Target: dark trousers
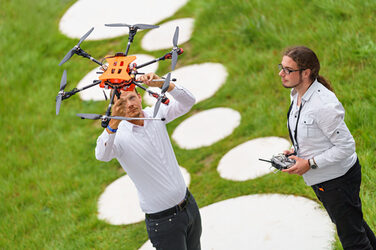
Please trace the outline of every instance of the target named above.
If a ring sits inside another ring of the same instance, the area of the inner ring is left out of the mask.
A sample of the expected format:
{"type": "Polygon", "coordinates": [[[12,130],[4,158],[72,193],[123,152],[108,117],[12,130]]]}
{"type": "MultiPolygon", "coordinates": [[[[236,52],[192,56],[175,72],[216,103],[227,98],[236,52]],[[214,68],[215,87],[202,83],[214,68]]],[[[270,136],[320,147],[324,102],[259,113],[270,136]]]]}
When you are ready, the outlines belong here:
{"type": "MultiPolygon", "coordinates": [[[[188,196],[186,206],[182,209],[177,208],[173,213],[159,218],[150,218],[154,216],[150,216],[146,215],[145,221],[149,238],[154,247],[159,250],[201,250],[200,239],[202,230],[201,225],[201,219],[199,209],[193,196],[187,191],[188,196]]],[[[157,214],[164,214],[162,212],[157,214]]]]}
{"type": "Polygon", "coordinates": [[[338,235],[342,245],[345,250],[353,249],[354,250],[376,250],[376,239],[374,234],[368,225],[364,220],[362,211],[361,202],[359,195],[361,180],[361,168],[358,159],[354,166],[343,176],[318,184],[312,186],[312,187],[318,198],[323,204],[332,221],[336,226],[338,235]]]}

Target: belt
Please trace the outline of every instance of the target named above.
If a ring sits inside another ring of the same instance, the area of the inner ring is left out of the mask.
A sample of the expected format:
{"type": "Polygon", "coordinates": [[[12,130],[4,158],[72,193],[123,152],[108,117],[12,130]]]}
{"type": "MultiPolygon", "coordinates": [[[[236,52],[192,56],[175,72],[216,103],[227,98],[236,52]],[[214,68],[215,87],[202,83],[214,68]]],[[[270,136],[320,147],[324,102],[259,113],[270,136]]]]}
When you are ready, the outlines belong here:
{"type": "Polygon", "coordinates": [[[149,214],[145,214],[146,218],[151,219],[160,219],[174,214],[185,209],[188,204],[189,201],[188,200],[191,194],[190,193],[187,188],[187,191],[184,199],[178,204],[173,207],[170,208],[162,211],[160,212],[149,214]]]}

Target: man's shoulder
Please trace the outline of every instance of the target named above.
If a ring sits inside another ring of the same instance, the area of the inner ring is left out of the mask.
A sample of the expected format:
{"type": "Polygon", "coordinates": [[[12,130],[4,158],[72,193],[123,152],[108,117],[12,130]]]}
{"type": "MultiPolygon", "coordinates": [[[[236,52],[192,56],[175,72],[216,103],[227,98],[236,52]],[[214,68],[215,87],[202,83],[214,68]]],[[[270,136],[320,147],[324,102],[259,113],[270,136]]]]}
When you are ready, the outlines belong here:
{"type": "Polygon", "coordinates": [[[313,101],[317,102],[323,105],[334,104],[338,104],[339,102],[339,101],[335,94],[324,86],[320,84],[320,85],[315,92],[314,99],[313,97],[313,101]]]}

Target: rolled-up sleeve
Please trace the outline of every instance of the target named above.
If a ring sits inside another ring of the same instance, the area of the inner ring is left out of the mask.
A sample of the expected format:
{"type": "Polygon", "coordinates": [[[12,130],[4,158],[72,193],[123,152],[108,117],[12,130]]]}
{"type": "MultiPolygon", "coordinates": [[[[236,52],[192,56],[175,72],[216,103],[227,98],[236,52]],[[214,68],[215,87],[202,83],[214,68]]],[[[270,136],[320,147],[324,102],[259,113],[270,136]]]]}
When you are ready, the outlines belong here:
{"type": "Polygon", "coordinates": [[[352,155],[355,151],[355,141],[344,121],[344,117],[345,113],[344,109],[340,103],[330,103],[321,108],[317,114],[317,125],[332,144],[333,146],[319,154],[314,157],[318,167],[323,168],[340,162],[352,155]]]}
{"type": "Polygon", "coordinates": [[[109,161],[116,157],[116,147],[114,143],[116,134],[109,134],[105,129],[102,134],[98,137],[97,142],[97,144],[95,150],[95,155],[97,160],[108,162],[109,161]]]}

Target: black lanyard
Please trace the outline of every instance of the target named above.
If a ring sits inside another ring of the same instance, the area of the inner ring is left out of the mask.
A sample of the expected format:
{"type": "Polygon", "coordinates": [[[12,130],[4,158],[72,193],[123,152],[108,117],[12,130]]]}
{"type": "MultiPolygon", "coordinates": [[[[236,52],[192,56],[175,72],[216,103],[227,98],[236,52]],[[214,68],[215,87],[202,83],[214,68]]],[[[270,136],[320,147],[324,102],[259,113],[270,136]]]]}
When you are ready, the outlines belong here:
{"type": "Polygon", "coordinates": [[[291,133],[291,131],[289,123],[289,119],[290,113],[294,103],[294,101],[293,100],[289,108],[287,115],[287,119],[288,129],[291,142],[292,141],[294,148],[295,154],[297,154],[299,149],[299,145],[297,140],[297,136],[298,126],[301,110],[303,105],[301,104],[299,107],[298,115],[294,132],[294,139],[291,133]]]}

